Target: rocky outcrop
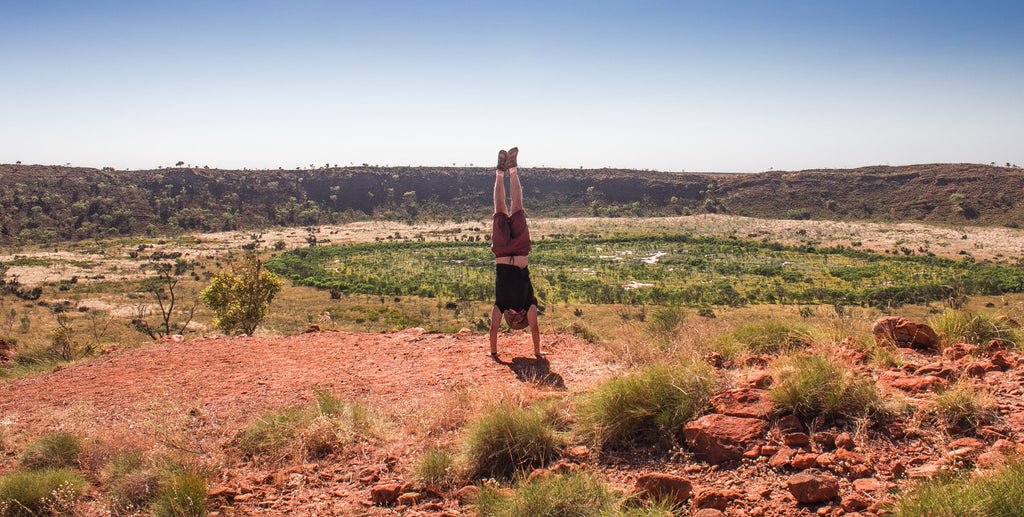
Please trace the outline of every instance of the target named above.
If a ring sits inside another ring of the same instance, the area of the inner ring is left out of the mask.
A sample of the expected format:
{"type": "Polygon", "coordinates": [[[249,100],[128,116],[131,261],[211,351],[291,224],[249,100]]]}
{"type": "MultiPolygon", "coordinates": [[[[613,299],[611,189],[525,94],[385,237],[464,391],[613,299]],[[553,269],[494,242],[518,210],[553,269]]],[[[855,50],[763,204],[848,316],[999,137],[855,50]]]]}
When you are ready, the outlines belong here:
{"type": "Polygon", "coordinates": [[[876,344],[885,344],[894,345],[898,347],[938,349],[939,343],[936,333],[926,324],[911,321],[901,317],[894,317],[890,316],[878,319],[872,326],[872,331],[876,344]]]}

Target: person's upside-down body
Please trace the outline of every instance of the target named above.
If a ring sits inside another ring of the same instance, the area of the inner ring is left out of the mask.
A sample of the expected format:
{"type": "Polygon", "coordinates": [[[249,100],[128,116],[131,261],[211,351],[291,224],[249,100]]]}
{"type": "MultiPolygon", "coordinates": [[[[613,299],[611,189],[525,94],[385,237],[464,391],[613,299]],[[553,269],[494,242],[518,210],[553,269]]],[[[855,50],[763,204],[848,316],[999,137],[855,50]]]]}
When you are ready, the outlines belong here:
{"type": "Polygon", "coordinates": [[[530,327],[535,355],[540,357],[540,335],[537,314],[537,303],[528,269],[528,255],[532,247],[522,199],[522,190],[518,176],[517,161],[518,148],[513,148],[507,152],[500,150],[494,186],[494,212],[492,224],[491,248],[496,258],[495,304],[492,310],[490,328],[490,355],[497,356],[497,339],[502,317],[512,329],[530,327]],[[507,170],[509,177],[511,205],[507,206],[505,200],[504,174],[507,170]]]}

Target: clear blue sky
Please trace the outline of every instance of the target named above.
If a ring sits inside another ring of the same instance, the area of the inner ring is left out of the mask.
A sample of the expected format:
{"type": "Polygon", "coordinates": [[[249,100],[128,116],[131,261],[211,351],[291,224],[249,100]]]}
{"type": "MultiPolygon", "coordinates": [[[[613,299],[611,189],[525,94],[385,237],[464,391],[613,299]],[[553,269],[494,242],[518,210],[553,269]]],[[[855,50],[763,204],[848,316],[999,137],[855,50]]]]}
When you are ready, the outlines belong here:
{"type": "Polygon", "coordinates": [[[289,168],[311,164],[492,165],[497,149],[519,145],[522,166],[611,167],[666,170],[755,172],[770,169],[836,168],[937,162],[1024,163],[1024,2],[960,1],[587,1],[571,2],[369,1],[101,2],[29,0],[0,2],[0,161],[148,169],[183,162],[222,168],[289,168]]]}

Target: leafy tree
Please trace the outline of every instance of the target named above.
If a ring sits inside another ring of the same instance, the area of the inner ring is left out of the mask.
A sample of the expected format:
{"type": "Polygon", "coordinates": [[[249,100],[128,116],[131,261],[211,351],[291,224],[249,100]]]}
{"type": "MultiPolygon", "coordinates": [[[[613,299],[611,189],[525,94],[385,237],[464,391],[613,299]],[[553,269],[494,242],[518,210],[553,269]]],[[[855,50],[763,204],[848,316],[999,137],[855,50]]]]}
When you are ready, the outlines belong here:
{"type": "Polygon", "coordinates": [[[214,275],[211,285],[202,291],[201,298],[215,314],[215,323],[219,328],[228,333],[234,332],[252,334],[255,329],[266,317],[270,303],[281,288],[281,283],[277,276],[264,268],[261,260],[255,254],[248,254],[230,267],[230,271],[223,271],[214,275]]]}

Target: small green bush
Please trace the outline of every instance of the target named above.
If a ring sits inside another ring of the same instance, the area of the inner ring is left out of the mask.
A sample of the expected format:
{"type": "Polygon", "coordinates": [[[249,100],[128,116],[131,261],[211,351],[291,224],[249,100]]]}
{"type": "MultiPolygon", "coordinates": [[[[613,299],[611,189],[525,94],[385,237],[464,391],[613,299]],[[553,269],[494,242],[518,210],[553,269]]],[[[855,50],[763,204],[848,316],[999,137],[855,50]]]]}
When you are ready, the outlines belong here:
{"type": "Polygon", "coordinates": [[[577,471],[541,477],[529,482],[521,479],[517,482],[511,495],[504,495],[495,483],[485,483],[472,506],[481,517],[517,517],[521,516],[558,517],[662,517],[674,514],[675,507],[668,503],[644,503],[634,499],[623,500],[594,473],[586,471],[577,471]]]}
{"type": "Polygon", "coordinates": [[[961,425],[973,427],[991,418],[994,401],[992,395],[986,390],[976,387],[969,382],[959,382],[936,396],[931,406],[931,412],[941,421],[950,425],[961,425]]]}
{"type": "Polygon", "coordinates": [[[562,331],[571,333],[572,334],[591,343],[597,343],[600,339],[600,335],[596,332],[581,322],[573,322],[562,330],[562,331]]]}
{"type": "Polygon", "coordinates": [[[559,444],[554,432],[542,413],[534,408],[517,408],[504,404],[491,408],[470,426],[465,444],[468,470],[473,477],[494,477],[507,478],[518,472],[542,465],[557,455],[559,444]]]}
{"type": "Polygon", "coordinates": [[[448,451],[440,449],[431,449],[424,452],[417,462],[414,468],[414,476],[421,483],[428,486],[443,487],[450,485],[454,481],[455,475],[454,471],[455,465],[453,455],[448,451]]]}
{"type": "Polygon", "coordinates": [[[653,312],[648,322],[648,327],[650,331],[656,334],[670,334],[676,332],[684,323],[688,314],[683,308],[675,306],[668,306],[659,308],[653,312]]]}
{"type": "Polygon", "coordinates": [[[980,345],[986,345],[993,340],[1000,340],[1009,342],[1017,345],[1021,343],[1019,331],[1011,326],[1008,321],[1004,321],[985,315],[959,310],[947,310],[929,320],[929,325],[936,333],[942,342],[948,345],[962,342],[980,345]]]}
{"type": "Polygon", "coordinates": [[[521,481],[516,485],[515,495],[502,496],[494,486],[485,485],[478,498],[475,507],[481,516],[505,517],[523,516],[540,517],[585,517],[610,514],[616,501],[615,495],[595,474],[579,471],[560,475],[545,476],[528,483],[521,481]]]}
{"type": "Polygon", "coordinates": [[[769,390],[769,394],[779,408],[805,418],[813,418],[819,416],[831,417],[839,415],[862,415],[877,407],[879,397],[874,383],[868,379],[857,378],[847,372],[841,364],[821,355],[804,356],[800,355],[779,362],[776,368],[776,382],[769,390]]]}
{"type": "Polygon", "coordinates": [[[342,401],[332,394],[315,388],[315,400],[311,406],[272,411],[263,415],[244,429],[237,438],[237,446],[247,456],[267,455],[281,459],[289,458],[296,460],[322,458],[355,443],[376,439],[379,435],[377,419],[364,405],[342,401]]]}
{"type": "Polygon", "coordinates": [[[806,348],[813,344],[814,340],[811,336],[811,329],[806,325],[784,320],[772,319],[763,322],[744,325],[727,334],[723,334],[713,341],[712,348],[729,350],[740,349],[745,349],[754,354],[773,354],[789,352],[806,348]]]}
{"type": "Polygon", "coordinates": [[[107,496],[111,513],[115,515],[130,515],[148,508],[158,492],[161,477],[159,471],[142,450],[131,450],[114,455],[102,469],[101,479],[107,487],[107,496]]]}
{"type": "Polygon", "coordinates": [[[200,297],[215,315],[214,322],[217,327],[228,333],[252,334],[267,316],[270,304],[281,289],[281,283],[277,276],[264,268],[261,260],[254,254],[248,254],[231,266],[229,271],[224,271],[214,274],[211,284],[201,292],[200,297]]]}
{"type": "Polygon", "coordinates": [[[978,477],[942,477],[926,481],[902,497],[897,504],[897,517],[1019,517],[1024,506],[1024,463],[1018,461],[1011,464],[1001,471],[978,477]]]}
{"type": "Polygon", "coordinates": [[[22,466],[29,469],[56,469],[77,466],[79,457],[83,449],[81,439],[69,433],[55,433],[42,436],[30,444],[23,453],[21,459],[22,466]]]}
{"type": "Polygon", "coordinates": [[[65,515],[69,513],[76,500],[83,495],[89,483],[79,475],[68,469],[46,469],[44,470],[17,470],[0,477],[0,515],[7,517],[35,516],[44,514],[65,515]]]}
{"type": "Polygon", "coordinates": [[[305,408],[293,408],[270,412],[260,417],[244,429],[238,439],[237,444],[240,450],[248,456],[255,456],[261,454],[277,454],[294,441],[301,431],[313,419],[305,408]]]}
{"type": "Polygon", "coordinates": [[[702,413],[713,392],[713,376],[710,366],[700,362],[690,362],[674,366],[660,365],[649,367],[637,373],[612,379],[599,386],[581,401],[579,408],[579,424],[582,434],[592,439],[598,446],[615,448],[640,443],[650,443],[678,433],[684,424],[702,413]]]}
{"type": "Polygon", "coordinates": [[[207,490],[207,475],[199,469],[181,466],[171,466],[160,483],[160,487],[152,505],[152,516],[157,517],[200,517],[208,514],[207,490]]]}

